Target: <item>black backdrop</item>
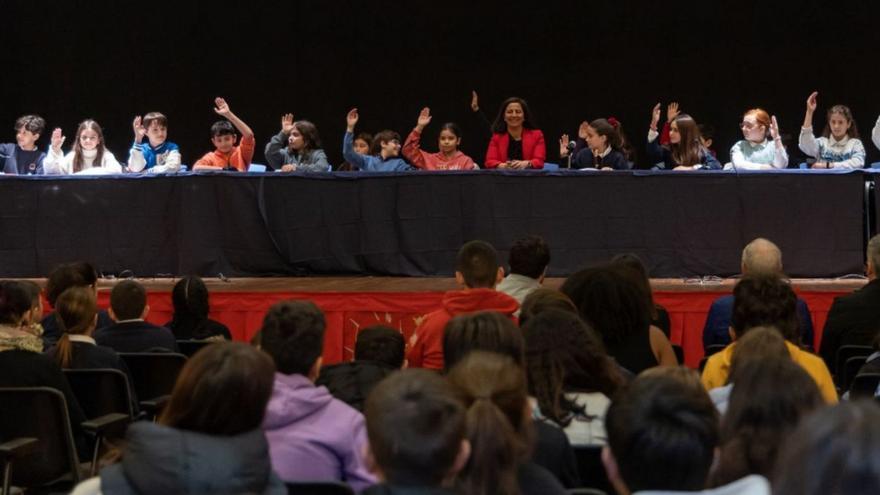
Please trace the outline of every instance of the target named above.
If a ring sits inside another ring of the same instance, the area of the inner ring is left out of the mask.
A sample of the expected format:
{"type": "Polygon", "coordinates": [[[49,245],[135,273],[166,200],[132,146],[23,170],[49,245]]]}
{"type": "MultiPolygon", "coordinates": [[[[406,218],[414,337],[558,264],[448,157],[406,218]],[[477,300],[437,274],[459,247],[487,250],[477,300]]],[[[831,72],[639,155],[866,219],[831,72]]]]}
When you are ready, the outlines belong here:
{"type": "MultiPolygon", "coordinates": [[[[824,109],[835,103],[850,104],[866,139],[880,108],[877,92],[878,66],[876,62],[878,1],[733,2],[719,1],[636,2],[571,0],[522,3],[483,1],[412,2],[313,0],[236,2],[192,0],[137,2],[110,0],[6,0],[0,4],[0,65],[3,81],[0,90],[0,141],[13,140],[12,121],[23,113],[37,112],[71,136],[78,121],[91,116],[103,124],[110,149],[124,159],[131,139],[130,121],[135,114],[157,109],[170,116],[170,138],[181,145],[186,163],[210,149],[208,129],[213,120],[212,97],[221,94],[256,132],[259,150],[254,160],[263,161],[261,148],[277,129],[279,116],[286,111],[317,122],[332,162],[339,163],[345,111],[356,104],[362,111],[361,129],[373,131],[386,127],[407,133],[423,105],[431,106],[436,119],[426,139],[434,140],[440,121],[455,120],[465,127],[464,150],[482,162],[485,139],[468,108],[470,89],[476,88],[490,117],[503,97],[516,94],[528,99],[547,137],[550,160],[558,155],[553,144],[561,132],[575,133],[579,121],[613,114],[623,121],[632,139],[641,142],[655,101],[679,100],[685,110],[717,128],[715,148],[724,161],[730,145],[738,138],[737,124],[744,109],[759,105],[778,115],[796,162],[796,140],[807,95],[815,88],[821,92],[816,127],[824,124],[824,109]]],[[[880,159],[877,150],[865,139],[870,161],[880,159]]]]}

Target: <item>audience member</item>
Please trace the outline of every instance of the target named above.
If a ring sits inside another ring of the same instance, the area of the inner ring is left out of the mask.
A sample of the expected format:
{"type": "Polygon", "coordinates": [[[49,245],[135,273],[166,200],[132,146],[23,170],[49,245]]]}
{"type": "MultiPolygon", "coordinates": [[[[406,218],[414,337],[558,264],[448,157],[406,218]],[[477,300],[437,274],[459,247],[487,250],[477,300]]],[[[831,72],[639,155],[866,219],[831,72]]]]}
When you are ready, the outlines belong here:
{"type": "Polygon", "coordinates": [[[144,321],[150,310],[147,303],[146,290],[141,284],[133,280],[123,280],[115,285],[111,292],[110,303],[110,315],[115,323],[99,330],[94,333],[94,339],[98,345],[109,347],[118,352],[125,353],[148,352],[177,352],[178,348],[174,335],[166,328],[157,326],[144,321]]]}
{"type": "Polygon", "coordinates": [[[858,401],[821,409],[805,419],[789,438],[781,452],[773,482],[773,495],[825,495],[829,494],[870,495],[880,493],[880,410],[874,402],[858,401]]]}
{"type": "Polygon", "coordinates": [[[580,270],[569,277],[560,288],[576,305],[583,320],[600,334],[607,351],[622,366],[636,375],[643,370],[657,365],[678,366],[677,361],[669,341],[660,329],[651,325],[651,307],[637,283],[619,267],[611,264],[580,270]]]}
{"type": "Polygon", "coordinates": [[[563,311],[550,309],[532,318],[523,328],[526,347],[526,367],[530,393],[536,400],[534,411],[539,418],[550,422],[563,428],[572,446],[604,445],[607,441],[604,426],[604,417],[612,396],[626,381],[621,369],[605,352],[599,336],[574,314],[563,311]]]}
{"type": "Polygon", "coordinates": [[[455,276],[457,284],[463,289],[448,292],[444,295],[441,308],[426,315],[414,332],[410,340],[410,348],[407,355],[409,366],[433,369],[443,369],[444,359],[442,346],[444,329],[448,321],[457,315],[481,311],[496,311],[514,319],[513,313],[519,309],[519,304],[511,297],[495,290],[496,285],[503,279],[503,268],[499,266],[495,249],[489,244],[483,241],[474,240],[467,243],[459,250],[456,261],[455,276]]]}
{"type": "Polygon", "coordinates": [[[174,286],[172,292],[172,302],[174,311],[172,320],[163,326],[171,330],[177,340],[232,340],[229,329],[223,324],[208,317],[210,311],[208,290],[202,279],[197,276],[188,276],[178,281],[174,286]]]}
{"type": "Polygon", "coordinates": [[[377,325],[361,330],[356,336],[354,360],[322,367],[316,385],[325,386],[334,397],[346,403],[359,411],[363,411],[364,405],[371,390],[380,382],[394,371],[403,368],[405,361],[405,341],[400,331],[381,325],[377,325]]]}
{"type": "Polygon", "coordinates": [[[42,336],[44,332],[41,322],[44,316],[44,308],[42,298],[42,289],[37,283],[30,280],[19,280],[18,282],[27,293],[31,301],[31,308],[25,316],[25,320],[28,321],[31,328],[30,331],[37,336],[42,336]]]}
{"type": "MultiPolygon", "coordinates": [[[[773,242],[763,238],[756,238],[744,247],[742,253],[741,270],[744,275],[755,275],[766,274],[783,276],[782,252],[773,242]]],[[[713,345],[728,345],[731,341],[729,331],[731,316],[733,309],[733,294],[720,297],[713,302],[708,314],[703,333],[704,350],[713,345]]],[[[799,345],[803,345],[810,349],[814,349],[814,334],[811,313],[805,301],[797,297],[797,311],[800,339],[793,342],[799,345]]]]}
{"type": "Polygon", "coordinates": [[[337,480],[349,483],[356,492],[375,483],[375,478],[367,471],[364,455],[367,442],[363,416],[359,412],[332,396],[326,388],[315,386],[314,381],[318,376],[322,361],[325,325],[324,315],[316,305],[307,301],[283,301],[272,306],[266,314],[261,330],[260,345],[274,360],[276,369],[273,391],[266,412],[263,428],[268,439],[273,468],[284,481],[308,481],[337,480]]]}
{"type": "Polygon", "coordinates": [[[659,304],[655,303],[647,269],[640,258],[636,255],[631,253],[625,253],[614,256],[611,261],[611,264],[620,268],[634,280],[638,285],[646,298],[651,309],[651,324],[661,330],[667,338],[670,336],[671,324],[667,310],[659,304]]]}
{"type": "Polygon", "coordinates": [[[508,260],[510,272],[497,286],[497,290],[514,298],[521,306],[525,297],[533,291],[541,287],[550,261],[550,250],[543,238],[539,236],[529,236],[514,242],[510,249],[508,260]]]}
{"type": "Polygon", "coordinates": [[[748,275],[739,281],[735,287],[731,330],[734,342],[709,358],[703,371],[702,382],[708,390],[722,386],[727,382],[732,355],[737,340],[750,330],[760,326],[772,326],[779,330],[786,340],[786,345],[794,361],[801,366],[816,382],[826,402],[834,404],[838,400],[836,390],[828,370],[821,358],[802,349],[793,343],[797,340],[799,333],[796,311],[796,296],[788,283],[774,275],[748,275]]]}
{"type": "Polygon", "coordinates": [[[472,447],[467,439],[464,407],[450,384],[442,377],[426,370],[406,370],[392,375],[377,385],[367,401],[365,411],[367,432],[369,440],[367,460],[380,483],[363,491],[363,495],[451,495],[455,477],[468,461],[472,447]]]}
{"type": "Polygon", "coordinates": [[[578,311],[576,307],[569,297],[558,290],[546,288],[538,288],[531,292],[523,301],[520,309],[519,322],[521,327],[525,325],[530,319],[545,311],[553,309],[564,311],[577,315],[578,311]]]}
{"type": "Polygon", "coordinates": [[[877,276],[880,265],[880,234],[870,239],[867,245],[866,254],[867,259],[866,268],[869,282],[863,287],[852,294],[836,298],[830,308],[823,332],[819,352],[830,370],[836,370],[838,365],[836,357],[839,348],[845,345],[870,345],[880,331],[880,281],[877,276]]]}
{"type": "Polygon", "coordinates": [[[459,491],[467,495],[512,494],[534,495],[565,494],[565,490],[558,480],[547,470],[528,461],[532,440],[532,423],[529,412],[525,372],[510,357],[482,351],[473,351],[458,362],[448,375],[450,383],[456,388],[466,407],[467,434],[472,450],[471,457],[459,474],[458,481],[459,491]]]}
{"type": "Polygon", "coordinates": [[[266,439],[260,427],[272,389],[273,367],[271,360],[263,353],[243,343],[219,343],[207,347],[188,360],[175,385],[169,402],[157,423],[141,421],[129,426],[120,462],[101,470],[100,476],[84,481],[73,491],[75,495],[109,493],[251,493],[280,495],[288,493],[284,483],[273,473],[266,439]]]}
{"type": "MultiPolygon", "coordinates": [[[[87,262],[79,261],[58,265],[52,270],[48,277],[45,290],[46,298],[50,306],[54,308],[57,297],[66,290],[72,287],[90,287],[97,295],[97,283],[98,275],[94,266],[87,262]]],[[[43,317],[41,324],[43,328],[43,339],[45,348],[51,348],[62,334],[55,315],[51,313],[43,317]]],[[[98,313],[98,321],[96,325],[98,329],[111,325],[113,321],[106,310],[101,309],[98,313]]]]}

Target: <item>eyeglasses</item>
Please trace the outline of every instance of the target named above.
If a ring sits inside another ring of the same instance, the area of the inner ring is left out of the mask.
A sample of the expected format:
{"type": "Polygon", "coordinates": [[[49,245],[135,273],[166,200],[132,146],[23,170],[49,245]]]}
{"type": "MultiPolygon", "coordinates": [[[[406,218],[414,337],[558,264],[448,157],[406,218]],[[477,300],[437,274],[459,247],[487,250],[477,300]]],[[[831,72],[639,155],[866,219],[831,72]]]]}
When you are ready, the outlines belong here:
{"type": "Polygon", "coordinates": [[[741,129],[751,130],[752,129],[757,127],[757,123],[751,123],[746,121],[742,121],[739,125],[741,129]]]}

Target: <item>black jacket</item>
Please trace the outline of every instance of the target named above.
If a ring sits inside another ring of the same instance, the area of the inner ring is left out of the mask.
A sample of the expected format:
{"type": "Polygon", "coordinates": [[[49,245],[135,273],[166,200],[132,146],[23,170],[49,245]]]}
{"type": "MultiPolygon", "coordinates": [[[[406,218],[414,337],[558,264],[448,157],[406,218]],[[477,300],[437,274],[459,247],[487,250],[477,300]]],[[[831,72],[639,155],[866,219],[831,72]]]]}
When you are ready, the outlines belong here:
{"type": "Polygon", "coordinates": [[[363,411],[365,401],[372,388],[395,370],[387,365],[372,361],[355,361],[322,367],[316,385],[326,387],[334,397],[346,403],[359,411],[363,411]]]}
{"type": "Polygon", "coordinates": [[[98,330],[93,335],[98,345],[109,347],[118,352],[125,353],[148,352],[164,350],[171,352],[178,352],[178,347],[174,336],[171,331],[166,328],[157,326],[144,321],[133,321],[122,323],[117,323],[98,330]]]}
{"type": "Polygon", "coordinates": [[[880,327],[880,279],[875,279],[854,293],[836,298],[829,311],[824,328],[819,351],[821,356],[825,361],[829,369],[833,372],[837,369],[836,356],[838,349],[844,345],[859,345],[870,346],[880,327]]]}

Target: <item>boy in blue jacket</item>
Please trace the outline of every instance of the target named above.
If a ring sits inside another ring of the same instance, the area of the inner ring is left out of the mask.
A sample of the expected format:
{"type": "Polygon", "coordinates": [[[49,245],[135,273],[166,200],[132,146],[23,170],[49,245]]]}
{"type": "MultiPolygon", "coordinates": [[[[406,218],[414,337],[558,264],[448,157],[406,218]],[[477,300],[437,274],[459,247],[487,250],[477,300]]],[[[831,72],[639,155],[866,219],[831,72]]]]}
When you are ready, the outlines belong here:
{"type": "Polygon", "coordinates": [[[378,155],[361,155],[355,152],[353,147],[354,135],[354,129],[360,117],[355,107],[347,115],[347,129],[344,137],[343,148],[343,153],[345,160],[358,170],[376,172],[388,172],[412,170],[412,167],[399,157],[401,147],[399,134],[393,131],[385,130],[376,134],[374,138],[374,150],[377,143],[380,147],[378,155]]]}
{"type": "Polygon", "coordinates": [[[16,120],[15,126],[16,136],[16,143],[8,143],[0,144],[0,172],[5,174],[22,175],[32,175],[43,174],[43,161],[46,155],[37,149],[36,143],[45,128],[45,120],[37,115],[25,115],[16,120]]]}

